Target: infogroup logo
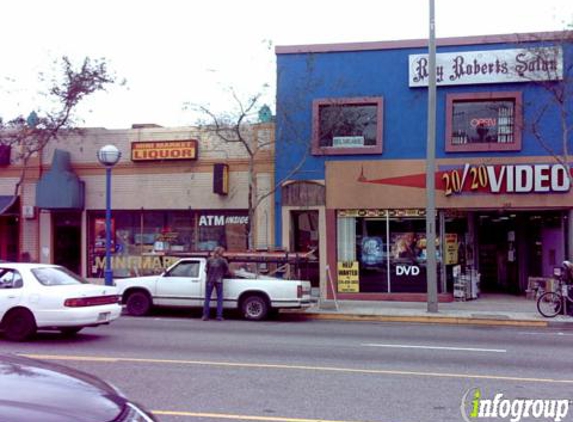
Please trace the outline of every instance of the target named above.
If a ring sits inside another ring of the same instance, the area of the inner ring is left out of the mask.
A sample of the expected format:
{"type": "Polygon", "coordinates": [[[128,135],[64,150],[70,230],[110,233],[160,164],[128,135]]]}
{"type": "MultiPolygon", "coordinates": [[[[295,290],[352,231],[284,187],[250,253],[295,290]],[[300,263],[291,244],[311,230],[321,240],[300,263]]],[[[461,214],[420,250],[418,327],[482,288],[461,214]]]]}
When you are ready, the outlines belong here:
{"type": "Polygon", "coordinates": [[[523,420],[540,421],[549,421],[560,422],[567,416],[571,402],[569,399],[514,399],[506,398],[503,393],[497,393],[491,398],[484,398],[480,388],[475,388],[466,391],[462,398],[461,411],[464,421],[469,422],[474,422],[478,419],[495,419],[508,420],[511,422],[519,422],[523,420]]]}

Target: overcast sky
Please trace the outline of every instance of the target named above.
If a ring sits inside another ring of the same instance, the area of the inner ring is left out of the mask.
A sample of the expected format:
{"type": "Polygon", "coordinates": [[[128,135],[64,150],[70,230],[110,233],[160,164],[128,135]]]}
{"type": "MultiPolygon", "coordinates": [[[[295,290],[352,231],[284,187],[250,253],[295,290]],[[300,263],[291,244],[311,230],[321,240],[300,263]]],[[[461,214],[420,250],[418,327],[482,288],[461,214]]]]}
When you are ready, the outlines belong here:
{"type": "MultiPolygon", "coordinates": [[[[52,62],[65,54],[79,63],[84,56],[96,58],[105,57],[118,77],[128,81],[125,87],[113,87],[105,93],[98,93],[77,111],[85,126],[98,126],[110,128],[129,128],[134,123],[155,123],[165,126],[192,125],[196,116],[182,109],[185,102],[208,105],[216,111],[230,106],[230,97],[223,92],[231,85],[241,97],[261,93],[263,84],[271,84],[267,102],[272,102],[275,77],[274,46],[287,45],[428,38],[428,0],[291,0],[282,2],[253,0],[156,0],[100,0],[96,2],[76,0],[3,0],[2,5],[0,31],[2,54],[0,69],[0,116],[7,120],[21,114],[27,116],[32,109],[47,109],[46,99],[37,93],[46,87],[38,81],[38,72],[54,73],[52,62]]],[[[573,21],[573,0],[436,0],[436,37],[480,35],[562,30],[573,21]]]]}

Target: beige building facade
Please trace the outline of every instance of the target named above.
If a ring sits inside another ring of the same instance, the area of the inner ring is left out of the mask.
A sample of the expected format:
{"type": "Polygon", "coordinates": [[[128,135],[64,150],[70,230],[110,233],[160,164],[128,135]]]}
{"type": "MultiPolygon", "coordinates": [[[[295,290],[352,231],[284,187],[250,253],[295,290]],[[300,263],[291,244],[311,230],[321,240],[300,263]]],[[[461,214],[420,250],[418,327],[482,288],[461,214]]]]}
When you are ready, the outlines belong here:
{"type": "Polygon", "coordinates": [[[147,126],[125,130],[85,129],[77,134],[69,134],[54,141],[28,164],[22,186],[17,193],[15,187],[23,172],[21,163],[11,163],[0,168],[0,259],[10,260],[21,259],[60,264],[89,278],[102,278],[105,252],[105,169],[96,159],[98,150],[108,144],[114,145],[121,151],[121,160],[112,170],[111,188],[113,269],[116,276],[139,275],[159,271],[173,261],[170,255],[209,250],[220,244],[231,250],[247,250],[247,226],[253,226],[253,248],[264,249],[274,244],[272,195],[268,195],[257,207],[253,221],[249,221],[248,204],[248,187],[251,176],[258,198],[268,194],[274,189],[274,123],[260,123],[246,128],[247,138],[257,150],[254,160],[254,172],[249,170],[249,157],[241,143],[224,143],[215,133],[204,128],[190,127],[168,128],[147,126]],[[76,202],[69,206],[66,201],[57,199],[76,189],[76,202]]]}

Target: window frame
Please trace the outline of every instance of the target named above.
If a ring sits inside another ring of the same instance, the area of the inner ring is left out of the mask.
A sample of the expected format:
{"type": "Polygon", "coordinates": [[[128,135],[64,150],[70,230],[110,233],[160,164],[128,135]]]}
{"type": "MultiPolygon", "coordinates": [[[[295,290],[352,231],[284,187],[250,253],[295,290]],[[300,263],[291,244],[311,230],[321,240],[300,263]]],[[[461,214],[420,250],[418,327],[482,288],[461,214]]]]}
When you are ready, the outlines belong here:
{"type": "Polygon", "coordinates": [[[312,111],[312,155],[358,155],[381,154],[383,150],[383,97],[380,96],[376,97],[335,98],[319,99],[313,100],[312,111]],[[321,107],[327,105],[335,106],[354,105],[375,105],[377,108],[376,116],[377,120],[376,137],[376,145],[370,146],[342,148],[329,146],[320,146],[319,131],[320,125],[319,112],[321,107]]]}
{"type": "Polygon", "coordinates": [[[23,288],[23,278],[21,274],[17,269],[11,268],[2,268],[0,271],[0,289],[18,289],[23,288]],[[11,280],[3,280],[7,274],[11,274],[11,280]]]}
{"type": "Polygon", "coordinates": [[[199,278],[201,273],[201,261],[179,261],[176,265],[166,272],[164,276],[167,277],[188,278],[195,279],[199,278]],[[174,272],[184,266],[189,266],[186,270],[183,275],[179,274],[174,274],[174,272]],[[189,272],[189,267],[196,268],[196,274],[190,275],[189,272]]]}
{"type": "Polygon", "coordinates": [[[506,91],[502,92],[472,93],[465,93],[447,94],[446,99],[446,117],[445,140],[445,152],[484,152],[507,151],[521,151],[522,147],[523,114],[522,103],[522,92],[516,91],[506,91]],[[455,102],[489,101],[499,101],[508,100],[514,102],[514,141],[511,143],[480,143],[452,144],[453,107],[455,102]]]}

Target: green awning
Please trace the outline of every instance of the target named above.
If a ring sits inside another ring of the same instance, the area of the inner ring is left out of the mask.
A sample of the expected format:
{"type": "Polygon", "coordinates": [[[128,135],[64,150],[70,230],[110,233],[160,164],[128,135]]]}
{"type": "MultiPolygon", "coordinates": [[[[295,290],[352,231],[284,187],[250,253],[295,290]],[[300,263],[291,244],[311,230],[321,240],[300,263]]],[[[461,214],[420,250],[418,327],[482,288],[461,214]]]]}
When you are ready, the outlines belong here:
{"type": "Polygon", "coordinates": [[[51,169],[46,173],[42,177],[38,182],[36,188],[36,206],[41,209],[56,210],[83,210],[85,201],[85,185],[74,172],[71,166],[71,156],[69,152],[55,149],[51,169]]]}

